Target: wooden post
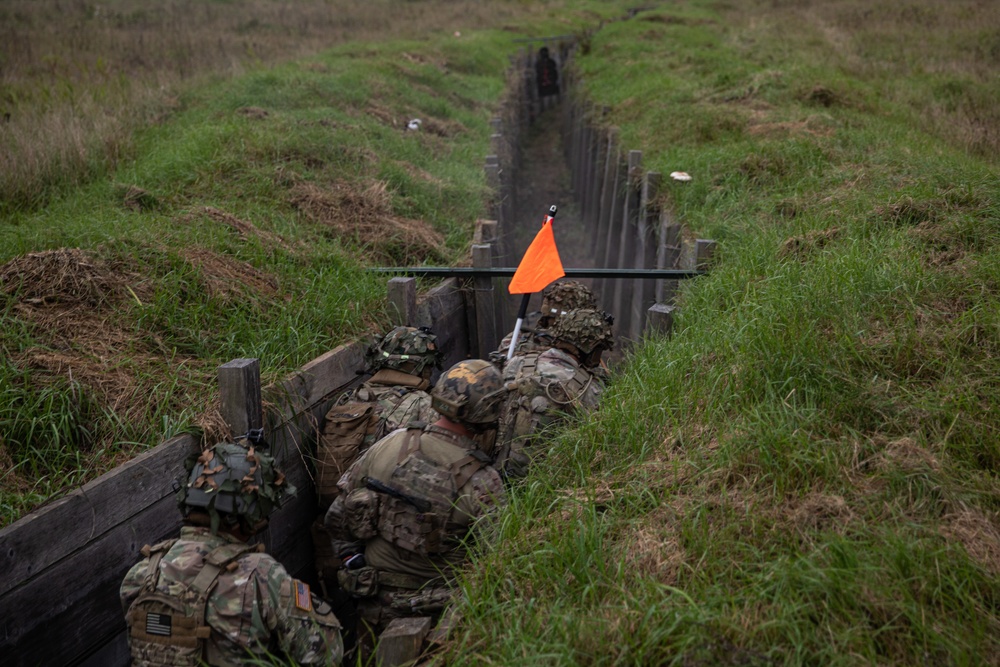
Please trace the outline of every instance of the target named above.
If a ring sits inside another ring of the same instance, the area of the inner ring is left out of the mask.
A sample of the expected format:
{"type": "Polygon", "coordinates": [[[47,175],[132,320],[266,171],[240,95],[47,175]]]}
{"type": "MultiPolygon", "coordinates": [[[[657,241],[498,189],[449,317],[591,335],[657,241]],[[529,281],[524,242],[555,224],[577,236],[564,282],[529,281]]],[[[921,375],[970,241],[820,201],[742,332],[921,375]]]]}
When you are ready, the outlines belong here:
{"type": "MultiPolygon", "coordinates": [[[[675,222],[671,213],[667,211],[661,211],[660,220],[660,240],[657,251],[657,268],[664,269],[676,268],[680,260],[682,248],[681,225],[675,222]]],[[[678,285],[678,280],[657,280],[656,285],[656,292],[655,299],[657,303],[669,303],[673,301],[678,285]]]]}
{"type": "Polygon", "coordinates": [[[676,306],[658,303],[648,309],[645,331],[649,334],[670,335],[672,331],[673,323],[673,314],[676,306]]]}
{"type": "Polygon", "coordinates": [[[244,435],[252,429],[260,429],[263,424],[262,414],[260,369],[259,360],[254,358],[251,359],[235,359],[219,367],[218,376],[221,404],[221,414],[234,437],[244,435]]]}
{"type": "MultiPolygon", "coordinates": [[[[643,180],[638,218],[637,239],[637,251],[635,255],[635,268],[646,269],[655,267],[657,258],[656,232],[654,226],[659,219],[657,198],[662,176],[656,172],[647,172],[643,180]]],[[[642,332],[647,309],[655,302],[655,285],[653,281],[636,279],[631,314],[631,334],[637,340],[642,332]]]]}
{"type": "Polygon", "coordinates": [[[593,255],[593,249],[596,244],[600,227],[601,213],[600,203],[605,180],[606,164],[608,144],[605,130],[597,130],[595,134],[594,158],[592,162],[589,189],[585,196],[583,206],[585,206],[589,232],[592,240],[591,255],[593,255]]]}
{"type": "MultiPolygon", "coordinates": [[[[492,279],[488,276],[474,278],[476,324],[476,328],[480,358],[485,358],[492,351],[496,350],[498,342],[495,304],[493,292],[492,279]]],[[[490,244],[477,244],[472,246],[473,268],[492,268],[492,252],[490,244]]]]}
{"type": "MultiPolygon", "coordinates": [[[[640,179],[642,156],[642,151],[630,150],[628,154],[628,172],[623,204],[622,220],[616,268],[623,268],[631,265],[636,252],[639,208],[641,193],[641,183],[640,179]]],[[[619,335],[625,338],[632,338],[630,317],[634,281],[618,279],[615,286],[614,309],[613,313],[623,325],[619,335]]]]}
{"type": "Polygon", "coordinates": [[[388,282],[388,296],[390,316],[391,321],[398,326],[412,326],[416,316],[416,278],[410,277],[393,277],[388,282]]]}
{"type": "Polygon", "coordinates": [[[376,664],[380,667],[398,667],[414,664],[421,653],[423,642],[431,630],[431,617],[403,617],[392,620],[387,627],[379,637],[376,650],[376,664]]]}
{"type": "Polygon", "coordinates": [[[695,265],[696,269],[705,270],[709,267],[713,259],[716,247],[716,241],[705,239],[696,239],[695,265]]]}
{"type": "Polygon", "coordinates": [[[493,218],[499,220],[503,219],[502,209],[501,173],[498,156],[494,155],[487,155],[485,159],[485,164],[484,169],[487,186],[492,190],[488,207],[488,211],[493,218]]]}

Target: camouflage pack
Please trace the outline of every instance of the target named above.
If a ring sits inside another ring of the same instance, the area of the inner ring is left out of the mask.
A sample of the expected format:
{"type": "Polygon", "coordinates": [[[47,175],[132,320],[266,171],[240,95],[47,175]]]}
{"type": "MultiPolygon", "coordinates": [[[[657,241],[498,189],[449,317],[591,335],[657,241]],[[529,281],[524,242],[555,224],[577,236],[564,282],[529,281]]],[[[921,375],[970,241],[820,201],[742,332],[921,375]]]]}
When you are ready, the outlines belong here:
{"type": "Polygon", "coordinates": [[[436,343],[436,336],[423,328],[397,326],[370,345],[366,352],[366,362],[369,372],[373,373],[384,368],[398,370],[415,375],[421,375],[425,370],[440,366],[443,356],[436,343]]]}

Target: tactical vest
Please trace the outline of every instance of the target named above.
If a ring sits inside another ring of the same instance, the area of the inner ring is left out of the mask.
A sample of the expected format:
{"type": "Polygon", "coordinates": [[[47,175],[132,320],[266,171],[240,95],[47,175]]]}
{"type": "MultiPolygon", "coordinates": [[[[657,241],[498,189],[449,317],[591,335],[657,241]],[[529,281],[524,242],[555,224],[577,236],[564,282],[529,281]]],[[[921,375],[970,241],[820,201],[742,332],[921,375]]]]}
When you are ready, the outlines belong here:
{"type": "Polygon", "coordinates": [[[500,447],[512,438],[528,436],[538,427],[539,417],[535,416],[537,406],[533,400],[537,397],[542,397],[551,405],[557,409],[568,410],[574,408],[594,380],[594,375],[581,368],[577,368],[572,377],[566,381],[548,380],[536,377],[535,373],[541,352],[524,355],[518,374],[519,378],[516,382],[517,391],[512,391],[502,409],[498,427],[497,440],[500,447]]]}
{"type": "Polygon", "coordinates": [[[361,386],[350,396],[350,400],[334,406],[327,413],[317,446],[316,469],[316,486],[322,508],[326,508],[339,494],[337,483],[342,475],[358,457],[372,445],[401,424],[389,424],[382,414],[396,408],[413,390],[425,391],[430,384],[426,381],[409,374],[389,369],[381,369],[372,379],[379,378],[384,385],[373,387],[361,386]],[[384,410],[386,402],[391,404],[390,410],[384,410]]]}
{"type": "Polygon", "coordinates": [[[244,554],[258,549],[249,545],[227,543],[215,548],[207,555],[202,569],[189,585],[185,597],[194,599],[189,602],[158,592],[157,587],[160,575],[159,565],[162,558],[178,540],[172,539],[142,550],[149,555],[147,574],[140,592],[129,608],[126,617],[129,628],[129,644],[133,667],[197,667],[205,662],[207,641],[213,632],[205,621],[208,599],[218,580],[219,575],[244,554]]]}
{"type": "Polygon", "coordinates": [[[446,468],[428,458],[421,450],[422,428],[409,428],[398,456],[397,464],[389,480],[377,480],[393,490],[393,494],[379,493],[380,503],[377,530],[380,536],[401,549],[423,555],[443,554],[457,547],[468,531],[468,526],[450,523],[449,518],[460,491],[474,474],[489,464],[489,457],[477,450],[472,450],[446,468]]]}

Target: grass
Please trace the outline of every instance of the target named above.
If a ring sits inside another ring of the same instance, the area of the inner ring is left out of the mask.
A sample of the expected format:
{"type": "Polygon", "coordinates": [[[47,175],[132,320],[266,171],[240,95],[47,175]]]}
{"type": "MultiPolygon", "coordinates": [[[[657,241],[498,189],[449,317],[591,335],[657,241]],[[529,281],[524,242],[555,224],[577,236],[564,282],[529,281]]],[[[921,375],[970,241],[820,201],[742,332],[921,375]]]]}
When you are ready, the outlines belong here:
{"type": "Polygon", "coordinates": [[[740,664],[998,664],[1000,533],[996,400],[1000,299],[996,290],[1000,217],[994,119],[971,109],[998,96],[987,52],[973,46],[995,18],[973,3],[933,4],[914,1],[879,9],[847,0],[830,3],[687,3],[652,9],[597,31],[577,63],[595,105],[609,105],[626,149],[642,149],[646,168],[663,173],[681,169],[694,175],[691,183],[666,182],[662,200],[701,237],[719,239],[721,255],[711,274],[686,286],[672,339],[648,339],[617,371],[599,412],[553,441],[548,459],[527,478],[467,577],[463,629],[442,659],[446,664],[740,664]]]}
{"type": "MultiPolygon", "coordinates": [[[[129,14],[77,16],[75,5],[53,33],[101,20],[104,32],[81,34],[75,58],[84,64],[117,34],[147,35],[165,25],[163,41],[142,54],[163,59],[161,68],[138,71],[135,86],[169,81],[169,104],[146,124],[124,123],[112,140],[90,132],[86,141],[129,146],[120,155],[73,148],[71,140],[52,134],[53,143],[75,151],[85,162],[60,164],[66,175],[50,178],[29,170],[12,176],[31,183],[31,192],[0,187],[0,349],[0,526],[179,431],[198,431],[220,438],[214,379],[217,366],[239,356],[260,358],[266,384],[336,345],[387,326],[383,280],[364,271],[369,265],[445,264],[463,257],[486,198],[481,159],[489,150],[489,123],[520,28],[463,32],[454,29],[501,23],[516,15],[535,28],[551,25],[546,5],[526,11],[515,2],[493,7],[488,17],[476,3],[411,3],[401,10],[379,2],[346,10],[335,20],[352,27],[321,37],[312,23],[303,28],[312,41],[295,32],[269,43],[269,63],[244,61],[247,72],[231,77],[194,42],[218,32],[220,49],[229,54],[233,17],[202,4],[146,11],[124,2],[100,8],[129,14]],[[186,35],[187,22],[207,13],[221,22],[186,35]],[[298,60],[275,61],[321,43],[326,50],[298,60]],[[419,35],[419,39],[358,40],[373,35],[419,35]],[[179,62],[169,56],[190,41],[195,49],[179,62]],[[406,121],[417,116],[424,122],[420,133],[405,132],[406,121]],[[377,28],[391,10],[398,21],[381,32],[377,28]]],[[[57,84],[37,60],[21,63],[19,51],[6,90],[25,109],[62,109],[51,95],[28,96],[27,90],[57,84]]],[[[20,38],[52,25],[51,4],[39,3],[15,18],[20,38]]],[[[102,82],[84,71],[58,70],[79,94],[101,94],[102,82]]],[[[285,10],[304,19],[338,8],[337,3],[302,3],[285,10]]],[[[273,3],[240,3],[252,24],[254,12],[275,10],[273,3]]],[[[131,61],[107,56],[107,68],[120,73],[131,61]]],[[[73,45],[38,41],[33,54],[73,45]]],[[[129,93],[128,113],[141,111],[142,97],[129,93]]],[[[43,112],[31,132],[49,134],[43,112]]],[[[93,116],[77,105],[82,123],[93,116]]],[[[29,142],[31,150],[47,151],[40,142],[29,142]]]]}

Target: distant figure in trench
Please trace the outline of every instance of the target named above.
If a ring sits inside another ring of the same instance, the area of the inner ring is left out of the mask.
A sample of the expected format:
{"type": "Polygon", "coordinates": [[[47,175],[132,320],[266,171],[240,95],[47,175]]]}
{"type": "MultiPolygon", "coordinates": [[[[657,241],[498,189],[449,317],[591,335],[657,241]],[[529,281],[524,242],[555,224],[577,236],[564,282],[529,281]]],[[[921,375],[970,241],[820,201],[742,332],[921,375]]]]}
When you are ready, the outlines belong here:
{"type": "Polygon", "coordinates": [[[180,537],[142,548],[144,558],[129,570],[119,590],[128,628],[127,636],[133,667],[195,667],[203,665],[234,667],[268,664],[269,656],[282,656],[301,665],[339,665],[343,656],[341,625],[328,604],[312,594],[307,584],[291,577],[281,564],[246,540],[267,526],[267,518],[283,497],[294,491],[275,468],[262,440],[248,438],[248,446],[223,442],[204,450],[199,458],[188,460],[188,473],[177,496],[184,517],[180,537]]]}
{"type": "Polygon", "coordinates": [[[558,99],[560,92],[558,67],[556,62],[550,55],[548,47],[544,46],[539,49],[535,65],[537,90],[540,108],[545,109],[558,99]]]}
{"type": "Polygon", "coordinates": [[[326,513],[326,528],[333,538],[332,547],[345,564],[337,573],[340,586],[357,598],[361,621],[358,626],[358,646],[362,660],[370,656],[376,639],[394,618],[413,616],[439,618],[451,600],[455,571],[465,563],[472,525],[506,500],[503,482],[472,436],[495,427],[506,391],[499,371],[487,361],[474,359],[460,362],[441,375],[431,393],[438,419],[431,425],[412,424],[381,439],[350,467],[339,482],[340,492],[326,513]]]}
{"type": "Polygon", "coordinates": [[[605,373],[600,364],[602,353],[613,348],[614,341],[611,315],[592,308],[579,308],[564,313],[543,333],[551,339],[553,346],[545,350],[528,352],[510,359],[504,367],[504,381],[510,392],[502,409],[496,436],[496,455],[494,465],[506,480],[512,481],[527,476],[529,467],[544,452],[545,430],[577,410],[591,411],[597,409],[604,387],[605,373]]]}

